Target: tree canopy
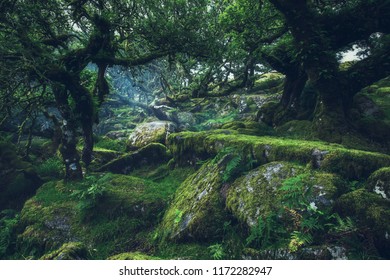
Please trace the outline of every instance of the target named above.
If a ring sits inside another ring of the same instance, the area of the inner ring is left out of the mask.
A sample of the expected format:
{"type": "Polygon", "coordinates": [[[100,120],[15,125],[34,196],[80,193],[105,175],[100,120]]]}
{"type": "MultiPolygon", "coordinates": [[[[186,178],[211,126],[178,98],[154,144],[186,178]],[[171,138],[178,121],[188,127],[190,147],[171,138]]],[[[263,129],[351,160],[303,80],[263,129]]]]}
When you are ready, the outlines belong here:
{"type": "Polygon", "coordinates": [[[98,0],[60,0],[42,1],[6,0],[0,2],[0,48],[1,120],[22,111],[30,117],[38,111],[46,111],[49,106],[55,106],[61,113],[61,119],[51,116],[61,130],[61,144],[60,149],[66,169],[66,179],[82,178],[80,159],[89,167],[93,146],[93,124],[98,122],[97,111],[110,93],[110,85],[107,79],[107,70],[116,65],[128,69],[143,65],[159,69],[166,94],[179,90],[194,97],[203,97],[229,94],[238,88],[251,89],[254,85],[254,74],[274,70],[285,75],[283,94],[280,103],[269,109],[268,123],[278,125],[293,119],[307,119],[312,121],[322,139],[338,142],[343,132],[351,128],[349,114],[353,97],[358,91],[376,81],[390,74],[390,2],[386,0],[353,1],[335,0],[296,0],[292,1],[272,0],[198,0],[194,1],[178,0],[141,1],[119,0],[102,1],[98,0]],[[346,70],[340,67],[340,54],[357,46],[363,50],[362,59],[346,70]],[[83,132],[83,151],[80,158],[76,148],[78,128],[83,132]],[[92,64],[96,69],[91,76],[85,73],[92,64]]]}

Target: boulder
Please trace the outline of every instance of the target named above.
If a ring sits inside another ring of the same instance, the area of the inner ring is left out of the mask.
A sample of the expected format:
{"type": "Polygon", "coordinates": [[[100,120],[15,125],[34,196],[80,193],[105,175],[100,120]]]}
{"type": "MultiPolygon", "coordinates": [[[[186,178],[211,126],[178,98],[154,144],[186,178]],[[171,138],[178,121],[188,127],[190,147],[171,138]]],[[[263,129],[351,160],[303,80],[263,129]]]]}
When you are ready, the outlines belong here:
{"type": "Polygon", "coordinates": [[[307,171],[302,166],[285,162],[272,162],[261,166],[251,171],[237,179],[230,187],[227,194],[227,206],[232,212],[235,217],[243,223],[247,224],[250,228],[256,226],[259,219],[266,219],[273,215],[277,216],[285,223],[289,224],[295,211],[300,212],[300,219],[304,219],[312,214],[304,212],[309,208],[315,211],[328,209],[334,205],[335,198],[342,182],[336,175],[320,172],[307,171]]]}
{"type": "Polygon", "coordinates": [[[128,144],[131,149],[144,147],[148,144],[153,143],[160,143],[165,144],[167,136],[171,133],[176,131],[176,127],[175,123],[167,121],[152,121],[154,122],[145,123],[138,125],[130,135],[128,140],[128,144]]]}
{"type": "Polygon", "coordinates": [[[209,241],[221,236],[223,232],[223,225],[226,220],[226,213],[224,208],[222,195],[223,183],[223,175],[226,165],[228,156],[226,156],[216,163],[212,161],[204,164],[197,172],[186,179],[181,185],[177,191],[174,199],[164,217],[160,227],[160,232],[164,238],[172,241],[193,240],[205,240],[209,241]]]}
{"type": "Polygon", "coordinates": [[[357,189],[341,196],[336,202],[336,210],[343,216],[349,217],[354,221],[356,221],[356,226],[360,229],[360,233],[366,240],[365,242],[366,250],[370,252],[378,253],[380,257],[387,259],[390,258],[390,225],[388,221],[390,220],[390,205],[388,200],[383,197],[381,193],[374,193],[370,192],[365,189],[357,189]]]}
{"type": "Polygon", "coordinates": [[[179,127],[182,130],[188,130],[195,126],[197,122],[195,117],[193,113],[187,112],[179,112],[177,115],[177,116],[179,127]]]}
{"type": "Polygon", "coordinates": [[[152,143],[143,147],[136,151],[128,153],[105,164],[98,169],[99,172],[109,171],[109,172],[126,174],[130,173],[133,169],[139,168],[146,165],[152,165],[159,164],[164,162],[168,162],[171,157],[169,152],[165,146],[159,143],[152,143]]]}
{"type": "Polygon", "coordinates": [[[367,189],[372,192],[374,192],[380,195],[386,200],[390,201],[390,167],[386,167],[380,169],[376,171],[368,178],[367,185],[367,189]]]}
{"type": "Polygon", "coordinates": [[[237,179],[232,185],[228,191],[227,196],[227,205],[237,219],[251,227],[255,226],[260,217],[265,217],[273,212],[277,212],[277,208],[281,207],[279,198],[278,197],[278,190],[282,185],[283,181],[288,178],[295,176],[302,172],[302,167],[297,166],[286,162],[273,162],[261,166],[249,172],[245,175],[237,179]]]}

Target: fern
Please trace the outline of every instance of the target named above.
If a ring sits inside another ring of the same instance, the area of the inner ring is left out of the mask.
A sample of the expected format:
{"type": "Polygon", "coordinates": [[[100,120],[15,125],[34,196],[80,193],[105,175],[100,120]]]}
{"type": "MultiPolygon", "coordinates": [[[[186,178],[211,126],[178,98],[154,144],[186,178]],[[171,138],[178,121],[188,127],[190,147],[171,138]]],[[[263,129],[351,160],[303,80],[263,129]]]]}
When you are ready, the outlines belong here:
{"type": "Polygon", "coordinates": [[[214,260],[219,260],[223,259],[224,255],[225,255],[223,246],[221,246],[223,245],[218,243],[213,245],[212,245],[208,247],[212,256],[214,260]]]}
{"type": "Polygon", "coordinates": [[[309,244],[313,242],[313,238],[311,234],[306,232],[294,231],[293,233],[292,231],[290,242],[288,246],[290,252],[295,252],[299,250],[302,246],[309,244]]]}
{"type": "Polygon", "coordinates": [[[305,199],[304,184],[303,177],[304,176],[301,175],[294,177],[285,180],[279,191],[282,193],[282,198],[284,202],[287,207],[292,208],[301,207],[305,205],[305,199]]]}
{"type": "Polygon", "coordinates": [[[231,179],[232,179],[239,169],[242,159],[242,157],[238,155],[236,155],[227,163],[222,179],[223,183],[227,182],[231,179]]]}
{"type": "Polygon", "coordinates": [[[251,234],[247,237],[246,242],[246,246],[250,245],[256,247],[260,249],[264,249],[268,247],[276,242],[282,242],[286,237],[286,231],[279,218],[277,214],[271,213],[264,218],[259,217],[256,225],[251,228],[251,234]]]}
{"type": "Polygon", "coordinates": [[[337,213],[333,213],[330,218],[332,218],[336,219],[336,224],[335,224],[332,223],[327,225],[331,227],[330,232],[338,233],[353,232],[357,230],[357,228],[355,222],[349,217],[344,218],[346,219],[342,219],[337,213]]]}
{"type": "Polygon", "coordinates": [[[104,196],[106,192],[106,188],[104,186],[96,184],[92,184],[85,190],[79,190],[73,191],[72,195],[71,196],[79,199],[79,202],[77,206],[83,219],[84,219],[91,213],[90,210],[94,209],[98,204],[99,202],[104,196]]]}

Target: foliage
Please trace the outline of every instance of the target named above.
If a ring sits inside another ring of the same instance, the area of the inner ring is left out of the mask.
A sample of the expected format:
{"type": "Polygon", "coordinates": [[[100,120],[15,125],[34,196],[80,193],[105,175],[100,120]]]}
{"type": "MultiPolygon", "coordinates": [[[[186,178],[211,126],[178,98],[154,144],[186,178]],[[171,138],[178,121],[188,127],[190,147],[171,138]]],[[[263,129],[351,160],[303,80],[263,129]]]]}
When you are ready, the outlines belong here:
{"type": "Polygon", "coordinates": [[[277,247],[281,245],[284,241],[286,233],[285,229],[279,218],[277,213],[271,213],[265,217],[259,217],[257,223],[250,229],[250,233],[246,240],[247,246],[252,246],[261,249],[265,249],[271,247],[277,247]]]}
{"type": "Polygon", "coordinates": [[[223,245],[218,243],[216,244],[211,245],[207,248],[209,249],[213,259],[216,260],[221,260],[223,259],[225,255],[223,246],[221,246],[223,245]]]}
{"type": "Polygon", "coordinates": [[[15,244],[13,244],[15,241],[16,236],[15,235],[15,228],[17,224],[19,221],[19,214],[16,213],[12,210],[4,210],[0,212],[0,259],[6,259],[9,255],[10,247],[15,244]]]}
{"type": "Polygon", "coordinates": [[[233,180],[235,177],[243,172],[252,168],[255,162],[252,158],[245,160],[245,154],[244,150],[238,150],[232,147],[225,147],[221,149],[212,161],[213,163],[217,163],[222,160],[227,161],[223,164],[225,165],[225,169],[222,176],[222,182],[225,183],[233,180]]]}
{"type": "Polygon", "coordinates": [[[92,183],[87,189],[77,190],[73,191],[72,196],[78,198],[79,200],[78,207],[80,211],[83,216],[89,213],[90,210],[94,209],[103,198],[106,192],[106,190],[105,186],[97,183],[92,183]]]}
{"type": "Polygon", "coordinates": [[[46,177],[56,178],[60,178],[64,175],[63,168],[63,164],[61,160],[57,157],[52,157],[48,159],[39,164],[36,168],[37,173],[41,176],[46,177]]]}

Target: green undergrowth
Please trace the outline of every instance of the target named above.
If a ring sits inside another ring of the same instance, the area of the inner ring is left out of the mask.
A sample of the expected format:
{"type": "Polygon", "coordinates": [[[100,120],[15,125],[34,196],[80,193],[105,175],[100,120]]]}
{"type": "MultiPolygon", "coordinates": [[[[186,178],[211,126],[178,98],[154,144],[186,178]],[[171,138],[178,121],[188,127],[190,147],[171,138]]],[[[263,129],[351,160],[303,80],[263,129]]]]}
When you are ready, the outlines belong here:
{"type": "Polygon", "coordinates": [[[293,139],[281,138],[266,136],[255,136],[239,134],[236,130],[216,130],[211,132],[184,132],[170,135],[168,145],[176,161],[186,162],[190,158],[197,157],[203,159],[213,157],[221,150],[227,147],[231,147],[244,152],[249,155],[260,164],[275,161],[286,161],[297,162],[301,164],[310,164],[312,161],[312,154],[315,149],[324,152],[323,160],[321,160],[321,169],[326,171],[333,172],[349,179],[359,179],[366,178],[374,171],[382,167],[390,165],[390,156],[385,154],[378,153],[360,150],[348,149],[341,145],[318,141],[308,141],[293,139]]]}

